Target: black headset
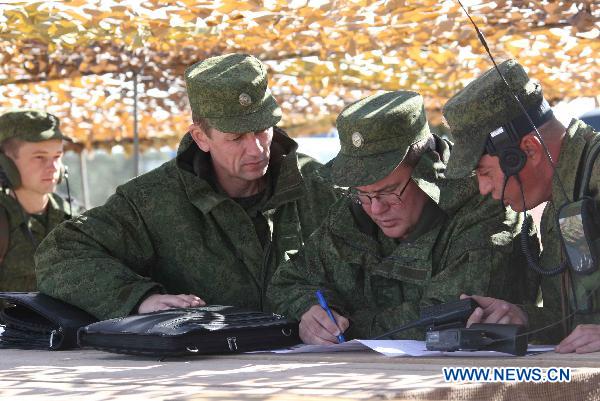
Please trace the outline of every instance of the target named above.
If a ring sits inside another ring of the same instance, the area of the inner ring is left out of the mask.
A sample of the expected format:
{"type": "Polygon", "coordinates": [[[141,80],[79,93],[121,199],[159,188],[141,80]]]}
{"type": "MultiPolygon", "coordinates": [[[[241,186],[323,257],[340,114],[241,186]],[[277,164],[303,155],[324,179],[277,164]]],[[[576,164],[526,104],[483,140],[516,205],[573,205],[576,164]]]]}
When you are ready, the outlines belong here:
{"type": "Polygon", "coordinates": [[[512,176],[516,176],[524,167],[527,161],[527,156],[523,150],[519,147],[521,138],[517,131],[512,123],[508,123],[495,130],[489,134],[485,149],[487,154],[499,157],[499,162],[506,179],[512,176]]]}

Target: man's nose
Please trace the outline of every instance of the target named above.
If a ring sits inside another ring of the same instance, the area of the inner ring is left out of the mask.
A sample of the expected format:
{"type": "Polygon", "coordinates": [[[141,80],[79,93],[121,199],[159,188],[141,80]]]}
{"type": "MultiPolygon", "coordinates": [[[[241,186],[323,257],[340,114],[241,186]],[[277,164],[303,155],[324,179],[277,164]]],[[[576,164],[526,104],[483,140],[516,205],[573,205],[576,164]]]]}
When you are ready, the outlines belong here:
{"type": "Polygon", "coordinates": [[[56,160],[53,160],[49,163],[49,167],[53,170],[51,171],[56,171],[60,170],[61,166],[62,163],[60,159],[56,160]]]}
{"type": "Polygon", "coordinates": [[[388,209],[388,205],[384,202],[382,202],[378,197],[375,197],[371,198],[371,206],[370,206],[372,214],[378,215],[383,213],[388,209]]]}
{"type": "Polygon", "coordinates": [[[260,140],[260,136],[255,133],[249,133],[245,135],[245,142],[246,152],[250,155],[258,156],[264,154],[264,147],[260,140]]]}

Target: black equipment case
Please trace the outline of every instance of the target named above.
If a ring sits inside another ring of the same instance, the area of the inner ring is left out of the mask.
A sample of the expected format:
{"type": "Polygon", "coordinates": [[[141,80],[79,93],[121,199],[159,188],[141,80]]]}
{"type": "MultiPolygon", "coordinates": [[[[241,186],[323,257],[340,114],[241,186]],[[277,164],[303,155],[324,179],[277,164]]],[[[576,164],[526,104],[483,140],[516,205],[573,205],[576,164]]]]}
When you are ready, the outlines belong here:
{"type": "Polygon", "coordinates": [[[282,348],[300,343],[298,335],[298,323],[278,315],[244,310],[230,306],[211,305],[197,308],[180,308],[130,316],[102,321],[80,328],[78,335],[78,341],[80,345],[110,352],[139,355],[166,356],[244,352],[282,348]]]}

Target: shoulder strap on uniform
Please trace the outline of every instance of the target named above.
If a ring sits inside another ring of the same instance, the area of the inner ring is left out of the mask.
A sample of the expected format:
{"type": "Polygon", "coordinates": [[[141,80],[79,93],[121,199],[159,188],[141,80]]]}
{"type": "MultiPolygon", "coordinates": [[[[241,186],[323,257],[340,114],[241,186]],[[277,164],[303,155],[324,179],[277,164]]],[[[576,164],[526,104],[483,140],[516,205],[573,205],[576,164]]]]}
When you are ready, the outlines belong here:
{"type": "Polygon", "coordinates": [[[0,205],[0,264],[1,266],[8,251],[10,230],[9,227],[8,214],[6,208],[0,205]]]}
{"type": "Polygon", "coordinates": [[[587,153],[585,161],[582,180],[581,179],[579,190],[579,199],[589,194],[589,184],[593,170],[594,165],[597,158],[600,153],[600,139],[591,145],[589,150],[587,153]]]}

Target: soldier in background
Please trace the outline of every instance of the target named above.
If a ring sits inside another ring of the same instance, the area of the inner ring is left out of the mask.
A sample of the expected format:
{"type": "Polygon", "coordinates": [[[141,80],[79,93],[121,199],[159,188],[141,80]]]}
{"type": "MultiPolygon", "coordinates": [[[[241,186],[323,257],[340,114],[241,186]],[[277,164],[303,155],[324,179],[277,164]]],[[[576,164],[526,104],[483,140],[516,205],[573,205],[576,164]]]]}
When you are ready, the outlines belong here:
{"type": "Polygon", "coordinates": [[[332,187],[315,173],[320,164],[308,156],[297,153],[297,144],[275,125],[281,120],[281,109],[267,87],[267,73],[265,65],[254,57],[243,54],[230,54],[210,58],[190,66],[185,75],[193,122],[181,142],[175,159],[119,187],[106,203],[59,227],[41,244],[36,256],[38,283],[42,292],[77,306],[102,319],[178,307],[192,307],[207,304],[224,304],[266,311],[272,309],[266,297],[267,286],[276,267],[288,254],[296,252],[325,217],[328,207],[335,199],[332,187]]]}
{"type": "Polygon", "coordinates": [[[34,253],[38,245],[47,234],[60,223],[70,218],[71,211],[67,202],[53,192],[64,175],[64,168],[62,164],[63,148],[63,140],[67,139],[60,131],[58,118],[42,111],[25,109],[8,112],[0,116],[0,179],[2,186],[0,193],[0,291],[35,291],[37,286],[34,265],[34,253]]]}
{"type": "MultiPolygon", "coordinates": [[[[300,320],[300,336],[305,343],[328,344],[337,342],[336,336],[345,331],[347,338],[372,338],[418,318],[420,307],[456,300],[465,291],[508,297],[516,303],[535,299],[535,286],[529,288],[524,278],[523,257],[519,246],[512,241],[518,235],[521,223],[515,213],[506,211],[491,200],[478,195],[474,177],[458,180],[445,180],[444,173],[451,148],[448,142],[430,133],[421,96],[413,92],[397,91],[367,97],[345,108],[336,120],[342,149],[332,163],[333,184],[349,188],[348,197],[340,199],[332,208],[323,225],[314,233],[301,251],[277,270],[268,293],[280,313],[300,320]],[[321,289],[333,311],[338,326],[332,322],[315,297],[315,291],[321,289]]],[[[397,334],[396,338],[423,338],[423,332],[412,330],[397,334]]],[[[533,231],[528,240],[536,247],[537,237],[533,231]]]]}

